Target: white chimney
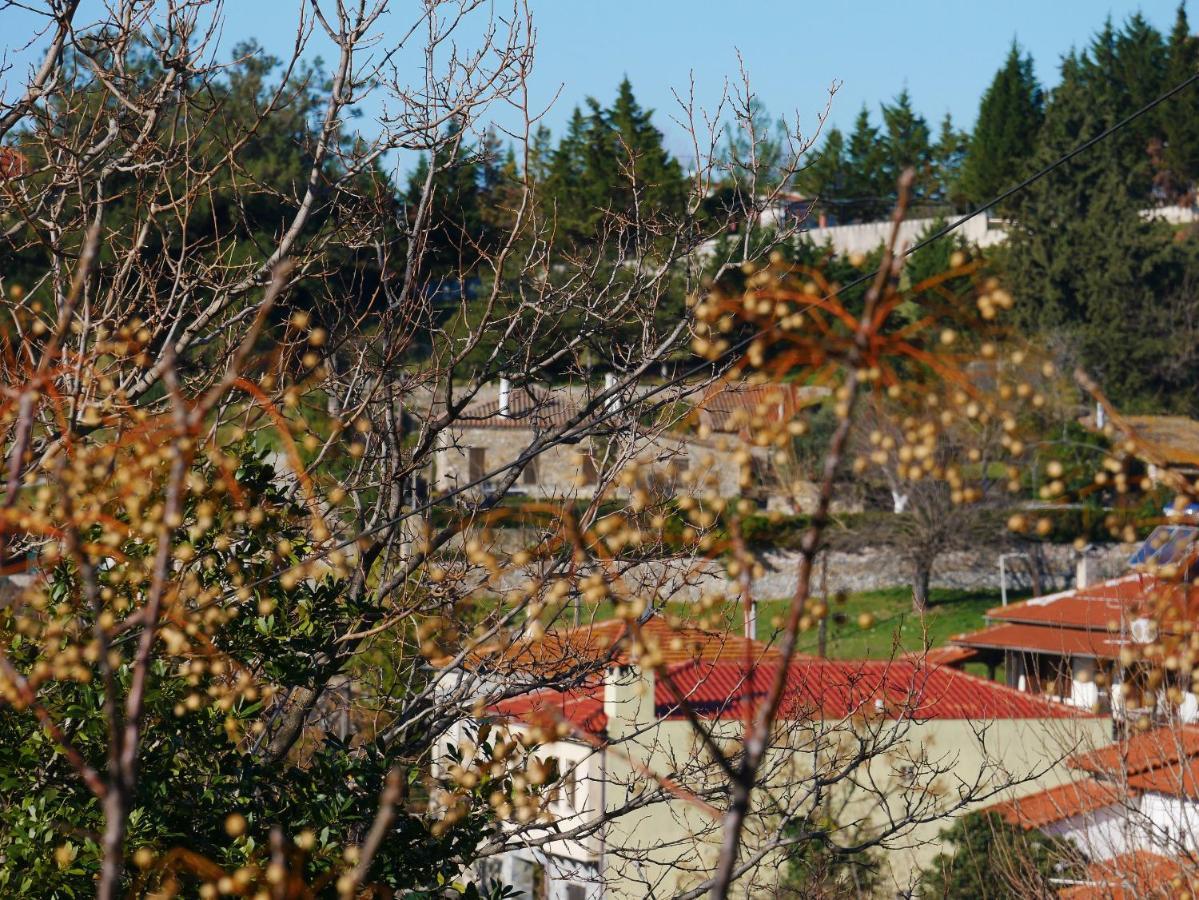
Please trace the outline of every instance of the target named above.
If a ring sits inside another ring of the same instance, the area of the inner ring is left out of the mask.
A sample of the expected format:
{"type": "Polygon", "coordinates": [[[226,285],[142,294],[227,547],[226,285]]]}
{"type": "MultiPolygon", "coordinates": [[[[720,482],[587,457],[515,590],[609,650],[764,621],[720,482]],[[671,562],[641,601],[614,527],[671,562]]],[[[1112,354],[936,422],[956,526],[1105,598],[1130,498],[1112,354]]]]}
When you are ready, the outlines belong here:
{"type": "Polygon", "coordinates": [[[1088,587],[1090,583],[1089,572],[1089,567],[1091,554],[1089,544],[1087,548],[1081,551],[1076,564],[1076,589],[1081,590],[1088,587]]]}
{"type": "Polygon", "coordinates": [[[750,640],[756,640],[757,622],[757,614],[756,601],[751,598],[749,606],[744,612],[744,621],[745,637],[750,640]]]}
{"type": "Polygon", "coordinates": [[[1102,430],[1105,426],[1106,422],[1105,417],[1105,409],[1101,403],[1096,403],[1096,426],[1097,430],[1102,430]]]}
{"type": "Polygon", "coordinates": [[[511,381],[506,377],[501,377],[499,385],[499,415],[506,417],[510,415],[511,390],[511,381]]]}
{"type": "Polygon", "coordinates": [[[609,738],[614,741],[650,726],[655,721],[654,678],[652,671],[646,671],[635,665],[622,665],[612,664],[607,669],[604,681],[604,710],[609,738]]]}
{"type": "MultiPolygon", "coordinates": [[[[604,389],[605,393],[615,389],[617,382],[617,378],[615,373],[610,372],[605,374],[604,379],[604,389]]],[[[606,401],[605,408],[610,411],[618,409],[619,403],[617,396],[612,396],[606,401]]]]}

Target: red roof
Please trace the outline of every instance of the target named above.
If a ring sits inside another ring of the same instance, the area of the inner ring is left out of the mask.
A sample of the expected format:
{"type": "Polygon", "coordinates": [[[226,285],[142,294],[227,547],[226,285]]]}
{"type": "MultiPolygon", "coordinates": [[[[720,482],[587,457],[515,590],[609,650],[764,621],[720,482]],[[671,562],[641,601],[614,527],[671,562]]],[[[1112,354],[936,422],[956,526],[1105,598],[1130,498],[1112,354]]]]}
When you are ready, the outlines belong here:
{"type": "MultiPolygon", "coordinates": [[[[792,663],[788,677],[781,712],[785,718],[842,718],[858,715],[881,715],[895,719],[1032,719],[1085,717],[1088,713],[946,667],[921,665],[907,660],[827,660],[807,658],[792,663]]],[[[655,679],[655,713],[659,718],[680,719],[686,715],[677,695],[700,717],[712,719],[739,719],[764,698],[777,669],[769,663],[754,667],[752,676],[742,663],[691,661],[669,666],[666,678],[655,679]]],[[[548,718],[565,720],[592,733],[601,733],[607,725],[602,708],[602,687],[598,684],[571,692],[544,690],[498,703],[494,711],[534,724],[548,718]]]]}
{"type": "Polygon", "coordinates": [[[931,648],[926,651],[913,651],[903,654],[904,659],[919,663],[923,661],[925,665],[934,665],[955,666],[975,658],[979,655],[976,649],[962,646],[947,645],[939,647],[931,648]]]}
{"type": "Polygon", "coordinates": [[[1089,752],[1073,756],[1068,765],[1101,777],[1117,780],[1126,776],[1133,776],[1164,766],[1173,766],[1181,760],[1199,756],[1199,727],[1184,726],[1177,728],[1163,727],[1140,733],[1089,752]]]}
{"type": "Polygon", "coordinates": [[[950,639],[956,644],[981,649],[1021,650],[1031,652],[1069,656],[1094,657],[1104,659],[1112,659],[1117,657],[1122,646],[1129,643],[1128,639],[1105,631],[1098,631],[1019,624],[1003,624],[984,629],[978,632],[956,635],[950,639]]]}
{"type": "Polygon", "coordinates": [[[991,806],[987,811],[997,813],[1009,824],[1027,829],[1041,828],[1056,822],[1093,812],[1116,803],[1122,794],[1116,785],[1088,778],[1055,787],[991,806]]]}
{"type": "Polygon", "coordinates": [[[607,725],[607,717],[603,712],[602,687],[591,691],[563,691],[544,689],[504,700],[492,707],[493,713],[522,721],[530,725],[542,727],[551,732],[559,722],[565,722],[592,735],[604,735],[607,725]]]}
{"type": "Polygon", "coordinates": [[[1162,589],[1175,587],[1148,575],[1132,574],[1088,587],[1035,598],[988,610],[987,618],[1037,625],[1048,625],[1105,631],[1111,621],[1119,622],[1123,613],[1134,613],[1162,589]]]}
{"type": "Polygon", "coordinates": [[[629,623],[622,619],[612,619],[567,629],[549,631],[536,640],[520,639],[508,644],[481,648],[476,655],[476,664],[497,668],[505,667],[525,671],[536,669],[560,672],[584,665],[606,662],[622,663],[651,661],[653,665],[671,665],[690,661],[756,663],[778,659],[778,650],[763,642],[750,639],[732,632],[704,630],[681,622],[673,623],[656,613],[640,624],[629,623]]]}
{"type": "Polygon", "coordinates": [[[1177,897],[1177,889],[1172,882],[1184,871],[1182,861],[1147,851],[1139,850],[1088,865],[1084,877],[1088,883],[1068,887],[1059,893],[1061,900],[1141,900],[1145,898],[1177,897]]]}
{"type": "Polygon", "coordinates": [[[1181,763],[1166,764],[1128,778],[1128,785],[1136,790],[1152,792],[1191,799],[1199,799],[1199,759],[1193,758],[1181,763]]]}

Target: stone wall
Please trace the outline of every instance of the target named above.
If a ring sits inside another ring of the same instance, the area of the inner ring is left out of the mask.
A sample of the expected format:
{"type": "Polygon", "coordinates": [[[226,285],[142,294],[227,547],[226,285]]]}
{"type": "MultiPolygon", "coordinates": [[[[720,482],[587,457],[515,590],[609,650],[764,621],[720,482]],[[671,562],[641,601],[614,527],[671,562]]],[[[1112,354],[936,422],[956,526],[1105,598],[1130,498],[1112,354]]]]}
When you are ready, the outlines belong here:
{"type": "MultiPolygon", "coordinates": [[[[696,600],[705,594],[733,594],[740,588],[729,579],[718,561],[689,559],[676,561],[652,561],[626,568],[622,580],[631,589],[682,600],[696,600]]],[[[817,563],[812,587],[819,588],[823,575],[829,592],[851,593],[909,585],[910,571],[890,548],[868,547],[852,552],[830,552],[817,563]]],[[[974,550],[943,554],[933,568],[932,587],[998,591],[1000,587],[999,554],[1008,550],[997,547],[980,547],[974,550]]],[[[762,600],[792,596],[796,588],[799,554],[793,551],[767,551],[756,554],[766,572],[752,583],[755,597],[762,600]]],[[[1079,553],[1071,544],[1040,544],[1038,553],[1043,594],[1075,586],[1079,553]]],[[[1127,560],[1137,544],[1107,544],[1096,547],[1088,557],[1087,582],[1093,583],[1125,573],[1127,560]]],[[[1007,559],[1007,585],[1009,592],[1029,594],[1034,586],[1025,560],[1007,559]]],[[[533,534],[522,534],[514,530],[501,530],[496,534],[502,547],[513,550],[535,541],[533,534]]],[[[504,578],[505,587],[514,588],[525,581],[528,573],[511,573],[504,578]]]]}

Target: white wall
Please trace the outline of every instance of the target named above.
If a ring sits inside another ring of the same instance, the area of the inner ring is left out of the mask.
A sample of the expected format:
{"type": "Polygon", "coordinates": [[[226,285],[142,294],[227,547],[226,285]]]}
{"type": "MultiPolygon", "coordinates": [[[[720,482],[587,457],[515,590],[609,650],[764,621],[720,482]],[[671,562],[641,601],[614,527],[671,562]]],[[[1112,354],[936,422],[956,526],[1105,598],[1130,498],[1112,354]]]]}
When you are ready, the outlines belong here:
{"type": "Polygon", "coordinates": [[[1137,833],[1136,814],[1130,815],[1128,810],[1120,806],[1109,806],[1084,815],[1069,818],[1041,829],[1048,835],[1069,840],[1091,859],[1108,859],[1144,845],[1143,835],[1137,833]]]}

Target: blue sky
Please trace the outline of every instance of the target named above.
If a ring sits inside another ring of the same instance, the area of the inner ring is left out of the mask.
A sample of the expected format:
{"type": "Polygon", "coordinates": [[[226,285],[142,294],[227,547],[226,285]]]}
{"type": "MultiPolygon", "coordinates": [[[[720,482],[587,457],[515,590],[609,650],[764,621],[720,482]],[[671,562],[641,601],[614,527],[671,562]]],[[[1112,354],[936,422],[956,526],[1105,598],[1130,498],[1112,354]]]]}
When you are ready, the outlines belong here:
{"type": "MultiPolygon", "coordinates": [[[[1034,56],[1038,76],[1049,85],[1056,80],[1057,61],[1072,46],[1083,46],[1109,13],[1119,22],[1138,9],[1163,32],[1171,27],[1178,0],[1127,2],[1096,0],[747,0],[737,3],[708,0],[530,0],[538,31],[538,50],[532,84],[533,100],[546,104],[560,89],[559,99],[545,120],[558,133],[573,106],[591,94],[606,103],[623,75],[628,74],[642,103],[656,110],[655,120],[675,152],[684,153],[683,131],[668,118],[678,110],[670,90],[686,91],[693,75],[697,101],[713,108],[726,77],[737,77],[739,50],[756,91],[773,114],[800,115],[801,125],[812,127],[834,81],[841,82],[829,121],[842,127],[850,123],[864,102],[873,108],[907,86],[918,109],[935,125],[948,110],[960,125],[972,124],[980,95],[1003,60],[1013,36],[1034,56]]],[[[226,0],[225,43],[251,35],[275,53],[287,52],[300,0],[226,0]]],[[[29,13],[0,12],[0,43],[11,46],[10,35],[28,33],[29,13]]],[[[367,106],[359,126],[369,132],[378,108],[367,106]]],[[[405,18],[397,12],[386,26],[398,30],[405,18]]],[[[1192,2],[1192,24],[1199,27],[1199,3],[1192,2]]],[[[397,0],[395,8],[406,13],[416,4],[397,0]]]]}

